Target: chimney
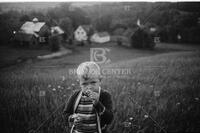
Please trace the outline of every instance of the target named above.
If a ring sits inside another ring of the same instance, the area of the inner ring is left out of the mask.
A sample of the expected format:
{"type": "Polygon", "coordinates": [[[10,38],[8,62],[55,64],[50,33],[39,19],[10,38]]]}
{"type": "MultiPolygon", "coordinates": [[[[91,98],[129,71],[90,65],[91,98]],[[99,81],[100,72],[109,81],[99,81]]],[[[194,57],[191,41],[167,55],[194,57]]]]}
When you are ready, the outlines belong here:
{"type": "Polygon", "coordinates": [[[32,21],[33,23],[37,23],[38,21],[37,17],[36,19],[35,17],[32,21]]]}

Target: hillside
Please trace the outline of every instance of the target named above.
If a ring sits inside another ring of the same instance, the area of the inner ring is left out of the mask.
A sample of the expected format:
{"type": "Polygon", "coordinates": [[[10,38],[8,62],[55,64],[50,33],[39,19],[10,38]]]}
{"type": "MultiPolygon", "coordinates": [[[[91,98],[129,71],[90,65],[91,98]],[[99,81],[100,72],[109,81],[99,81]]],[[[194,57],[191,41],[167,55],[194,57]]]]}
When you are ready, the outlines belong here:
{"type": "Polygon", "coordinates": [[[200,91],[199,90],[200,84],[199,80],[200,66],[200,52],[177,52],[175,53],[168,53],[147,57],[143,57],[131,60],[118,62],[118,63],[107,66],[106,70],[107,69],[131,69],[131,74],[108,75],[106,76],[107,78],[104,82],[105,88],[109,88],[109,90],[113,96],[114,106],[115,113],[116,113],[114,122],[112,126],[111,131],[119,133],[123,131],[123,124],[127,121],[131,123],[130,127],[126,129],[130,132],[139,130],[134,125],[142,126],[141,131],[148,132],[158,132],[153,128],[160,126],[167,132],[183,132],[187,131],[194,132],[199,132],[198,124],[198,120],[200,108],[197,104],[199,104],[200,91]],[[159,125],[155,124],[153,121],[154,119],[159,125]],[[152,118],[144,118],[147,116],[152,118]],[[134,121],[130,120],[132,117],[134,121]],[[153,126],[153,122],[155,125],[155,127],[153,126]]]}
{"type": "MultiPolygon", "coordinates": [[[[113,101],[113,108],[115,115],[114,121],[109,129],[113,133],[121,133],[125,131],[133,132],[136,131],[148,131],[148,133],[158,132],[159,128],[150,118],[150,116],[165,130],[169,132],[179,132],[183,131],[194,132],[199,132],[198,121],[200,108],[199,103],[200,94],[199,90],[200,84],[199,80],[200,66],[200,55],[199,51],[177,51],[175,52],[170,52],[125,60],[125,59],[103,67],[109,69],[131,69],[131,72],[126,75],[106,75],[107,77],[103,79],[102,87],[109,91],[112,95],[113,101]],[[125,122],[130,122],[129,127],[125,126],[125,122]]],[[[2,116],[3,121],[6,126],[5,133],[15,131],[16,133],[27,132],[36,129],[42,122],[48,118],[49,114],[62,105],[68,99],[70,94],[75,90],[79,89],[79,84],[74,75],[69,75],[70,68],[75,68],[79,64],[64,64],[69,67],[49,67],[41,68],[43,66],[31,68],[35,63],[33,63],[17,66],[6,71],[6,69],[1,72],[0,80],[1,98],[3,104],[1,106],[4,110],[2,116]]],[[[62,132],[67,129],[64,126],[65,124],[61,116],[62,108],[40,129],[42,133],[48,131],[57,132],[62,132]]],[[[82,56],[87,57],[87,50],[85,50],[76,56],[82,56]]],[[[52,59],[47,62],[54,62],[61,59],[52,59]]],[[[40,61],[40,65],[48,63],[40,61]]],[[[115,56],[120,56],[117,52],[115,56]]]]}

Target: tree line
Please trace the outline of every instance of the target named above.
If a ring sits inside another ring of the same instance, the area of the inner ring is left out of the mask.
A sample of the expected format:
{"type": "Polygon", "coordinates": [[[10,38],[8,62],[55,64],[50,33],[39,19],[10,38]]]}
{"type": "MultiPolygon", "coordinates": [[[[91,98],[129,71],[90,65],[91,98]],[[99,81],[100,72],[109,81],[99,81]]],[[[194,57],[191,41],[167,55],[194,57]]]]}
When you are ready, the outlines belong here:
{"type": "Polygon", "coordinates": [[[117,2],[115,3],[97,3],[96,5],[85,7],[73,7],[71,3],[62,3],[58,6],[53,8],[46,9],[45,11],[16,11],[12,10],[0,13],[0,40],[1,44],[6,44],[10,39],[13,35],[13,31],[19,30],[20,26],[26,21],[32,20],[32,18],[37,17],[39,21],[43,21],[47,23],[47,25],[52,26],[59,25],[66,33],[66,38],[72,35],[73,31],[80,25],[85,24],[91,24],[98,31],[108,31],[111,35],[115,29],[119,26],[134,28],[138,19],[140,19],[141,23],[146,27],[157,27],[156,35],[160,37],[162,42],[170,42],[193,43],[199,43],[200,39],[198,36],[200,33],[200,3],[183,3],[185,2],[177,3],[151,3],[143,2],[137,3],[117,2]]]}

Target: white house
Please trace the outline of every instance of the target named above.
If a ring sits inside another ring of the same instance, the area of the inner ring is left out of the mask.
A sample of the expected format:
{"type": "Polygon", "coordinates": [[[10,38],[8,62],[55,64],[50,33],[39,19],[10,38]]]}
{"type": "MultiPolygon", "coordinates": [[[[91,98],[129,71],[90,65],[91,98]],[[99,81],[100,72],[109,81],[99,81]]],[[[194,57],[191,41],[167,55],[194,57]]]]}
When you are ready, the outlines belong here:
{"type": "Polygon", "coordinates": [[[88,40],[90,31],[91,31],[91,26],[89,25],[81,25],[75,30],[74,34],[75,40],[79,41],[82,42],[80,41],[84,41],[88,40]]]}
{"type": "Polygon", "coordinates": [[[101,32],[93,34],[90,40],[92,41],[90,42],[101,43],[105,43],[110,41],[110,35],[106,32],[101,32]]]}
{"type": "Polygon", "coordinates": [[[51,27],[51,33],[54,34],[60,34],[58,35],[64,34],[64,30],[62,29],[58,26],[55,26],[51,27]]]}

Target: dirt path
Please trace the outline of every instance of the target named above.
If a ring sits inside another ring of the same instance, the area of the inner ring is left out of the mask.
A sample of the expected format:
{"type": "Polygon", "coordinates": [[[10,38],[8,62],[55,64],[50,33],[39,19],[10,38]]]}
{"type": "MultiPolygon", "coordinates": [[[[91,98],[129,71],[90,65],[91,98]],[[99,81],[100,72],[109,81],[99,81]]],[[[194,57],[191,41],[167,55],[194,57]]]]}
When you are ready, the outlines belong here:
{"type": "Polygon", "coordinates": [[[0,52],[0,57],[1,62],[0,65],[0,69],[7,68],[11,66],[12,66],[20,64],[27,62],[28,63],[36,62],[37,60],[46,59],[50,59],[55,57],[59,57],[70,53],[73,51],[67,49],[63,47],[61,47],[61,50],[57,52],[53,53],[47,50],[33,50],[21,49],[17,49],[6,47],[1,47],[0,52]]]}

